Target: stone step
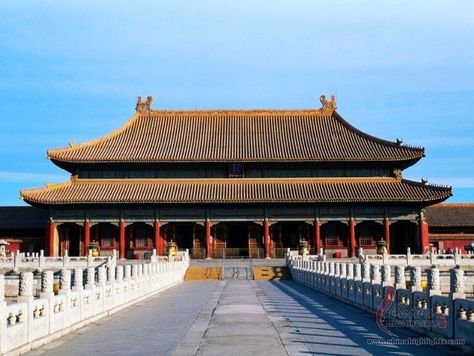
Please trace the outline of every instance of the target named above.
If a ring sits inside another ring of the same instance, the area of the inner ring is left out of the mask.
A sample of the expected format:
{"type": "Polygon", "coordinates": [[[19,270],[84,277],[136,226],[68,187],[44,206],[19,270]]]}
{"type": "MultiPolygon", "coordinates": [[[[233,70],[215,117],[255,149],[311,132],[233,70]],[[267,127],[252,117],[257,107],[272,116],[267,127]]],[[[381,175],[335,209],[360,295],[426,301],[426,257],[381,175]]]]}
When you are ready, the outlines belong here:
{"type": "Polygon", "coordinates": [[[222,268],[218,267],[189,267],[187,270],[185,277],[185,280],[217,280],[222,279],[222,268]]]}
{"type": "Polygon", "coordinates": [[[291,275],[287,267],[262,266],[253,266],[253,275],[255,280],[292,280],[291,275]]]}

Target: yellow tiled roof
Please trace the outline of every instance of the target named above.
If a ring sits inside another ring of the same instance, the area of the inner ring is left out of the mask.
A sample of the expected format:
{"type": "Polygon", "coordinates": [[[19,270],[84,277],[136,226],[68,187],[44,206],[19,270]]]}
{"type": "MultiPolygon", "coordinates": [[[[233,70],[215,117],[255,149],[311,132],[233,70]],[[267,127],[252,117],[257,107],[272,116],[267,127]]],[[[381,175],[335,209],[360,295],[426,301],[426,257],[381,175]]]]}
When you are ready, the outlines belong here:
{"type": "Polygon", "coordinates": [[[226,178],[222,179],[73,179],[69,182],[37,189],[21,190],[21,198],[32,204],[44,204],[48,205],[102,203],[122,204],[133,203],[145,204],[226,203],[294,203],[375,202],[431,202],[442,201],[451,195],[451,188],[434,186],[395,178],[293,178],[289,179],[271,178],[250,179],[246,178],[226,178]]]}
{"type": "Polygon", "coordinates": [[[416,160],[424,156],[424,149],[404,145],[399,142],[391,142],[379,139],[359,131],[344,120],[337,112],[318,109],[312,110],[226,110],[176,111],[164,110],[139,111],[122,127],[110,134],[96,140],[82,144],[72,144],[68,147],[48,150],[49,158],[57,162],[84,163],[120,162],[251,162],[312,161],[316,162],[329,161],[405,161],[416,160]]]}

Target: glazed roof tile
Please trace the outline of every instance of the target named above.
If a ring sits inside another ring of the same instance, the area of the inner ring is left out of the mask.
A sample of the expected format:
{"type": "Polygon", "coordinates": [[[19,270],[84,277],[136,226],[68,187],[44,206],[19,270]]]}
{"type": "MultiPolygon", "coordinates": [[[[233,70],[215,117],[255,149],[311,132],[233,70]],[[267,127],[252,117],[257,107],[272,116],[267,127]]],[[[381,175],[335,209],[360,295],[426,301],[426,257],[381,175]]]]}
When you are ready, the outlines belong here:
{"type": "Polygon", "coordinates": [[[29,203],[51,205],[76,204],[171,204],[201,203],[205,204],[220,203],[290,203],[385,202],[435,202],[443,200],[451,195],[451,188],[434,186],[392,178],[293,178],[289,179],[275,178],[253,179],[243,178],[211,179],[81,179],[73,178],[71,181],[57,185],[49,185],[45,188],[31,189],[21,191],[21,197],[29,203]]]}
{"type": "Polygon", "coordinates": [[[427,221],[430,226],[443,227],[474,227],[474,204],[470,203],[447,203],[443,204],[439,204],[427,207],[425,213],[427,221]]]}
{"type": "Polygon", "coordinates": [[[430,233],[429,235],[429,239],[434,241],[451,240],[468,240],[474,241],[474,234],[472,233],[454,233],[450,234],[448,233],[442,234],[434,233],[430,233]]]}
{"type": "Polygon", "coordinates": [[[83,144],[71,144],[70,147],[48,150],[48,157],[56,162],[83,163],[164,162],[229,162],[330,161],[406,161],[417,160],[424,156],[424,149],[402,145],[401,142],[390,142],[369,135],[356,129],[343,119],[337,112],[319,109],[309,110],[219,110],[183,111],[159,110],[139,111],[122,127],[108,135],[83,144]]]}

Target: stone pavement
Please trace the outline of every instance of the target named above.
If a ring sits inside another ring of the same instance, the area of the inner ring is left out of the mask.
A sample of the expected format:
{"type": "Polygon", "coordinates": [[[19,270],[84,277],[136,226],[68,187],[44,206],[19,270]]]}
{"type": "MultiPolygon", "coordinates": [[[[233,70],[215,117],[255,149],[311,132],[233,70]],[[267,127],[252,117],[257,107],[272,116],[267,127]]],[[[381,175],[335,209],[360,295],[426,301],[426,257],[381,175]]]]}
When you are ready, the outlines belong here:
{"type": "Polygon", "coordinates": [[[110,316],[100,320],[28,353],[27,355],[43,355],[47,356],[64,355],[70,356],[99,355],[169,355],[171,351],[186,333],[218,285],[218,281],[204,282],[190,282],[182,283],[161,293],[110,316]]]}
{"type": "MultiPolygon", "coordinates": [[[[122,312],[53,342],[29,354],[61,355],[108,354],[131,355],[265,355],[273,356],[322,354],[331,355],[427,355],[436,352],[445,355],[460,354],[459,350],[443,346],[386,345],[382,346],[368,344],[367,339],[385,337],[375,324],[375,317],[291,281],[260,282],[240,281],[186,282],[144,302],[127,309],[122,312]]],[[[420,336],[413,332],[396,329],[394,333],[403,338],[420,336]]]]}

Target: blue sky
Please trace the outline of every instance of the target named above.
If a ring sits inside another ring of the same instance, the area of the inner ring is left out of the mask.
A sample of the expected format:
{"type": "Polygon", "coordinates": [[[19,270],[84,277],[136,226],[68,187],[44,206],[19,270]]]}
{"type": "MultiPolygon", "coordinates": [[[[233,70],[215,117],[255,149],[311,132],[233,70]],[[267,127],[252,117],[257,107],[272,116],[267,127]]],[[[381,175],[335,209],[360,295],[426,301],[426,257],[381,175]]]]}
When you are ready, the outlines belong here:
{"type": "Polygon", "coordinates": [[[46,159],[46,149],[64,146],[70,141],[82,142],[104,135],[124,123],[133,113],[137,95],[153,95],[155,108],[300,108],[320,107],[318,96],[336,94],[339,112],[357,128],[390,141],[401,137],[405,143],[426,147],[427,157],[403,173],[409,179],[427,178],[429,182],[454,186],[455,195],[449,201],[474,201],[474,1],[275,1],[136,1],[113,1],[99,4],[95,1],[63,2],[65,1],[1,1],[0,44],[0,205],[20,205],[19,189],[68,180],[68,175],[46,159]]]}

